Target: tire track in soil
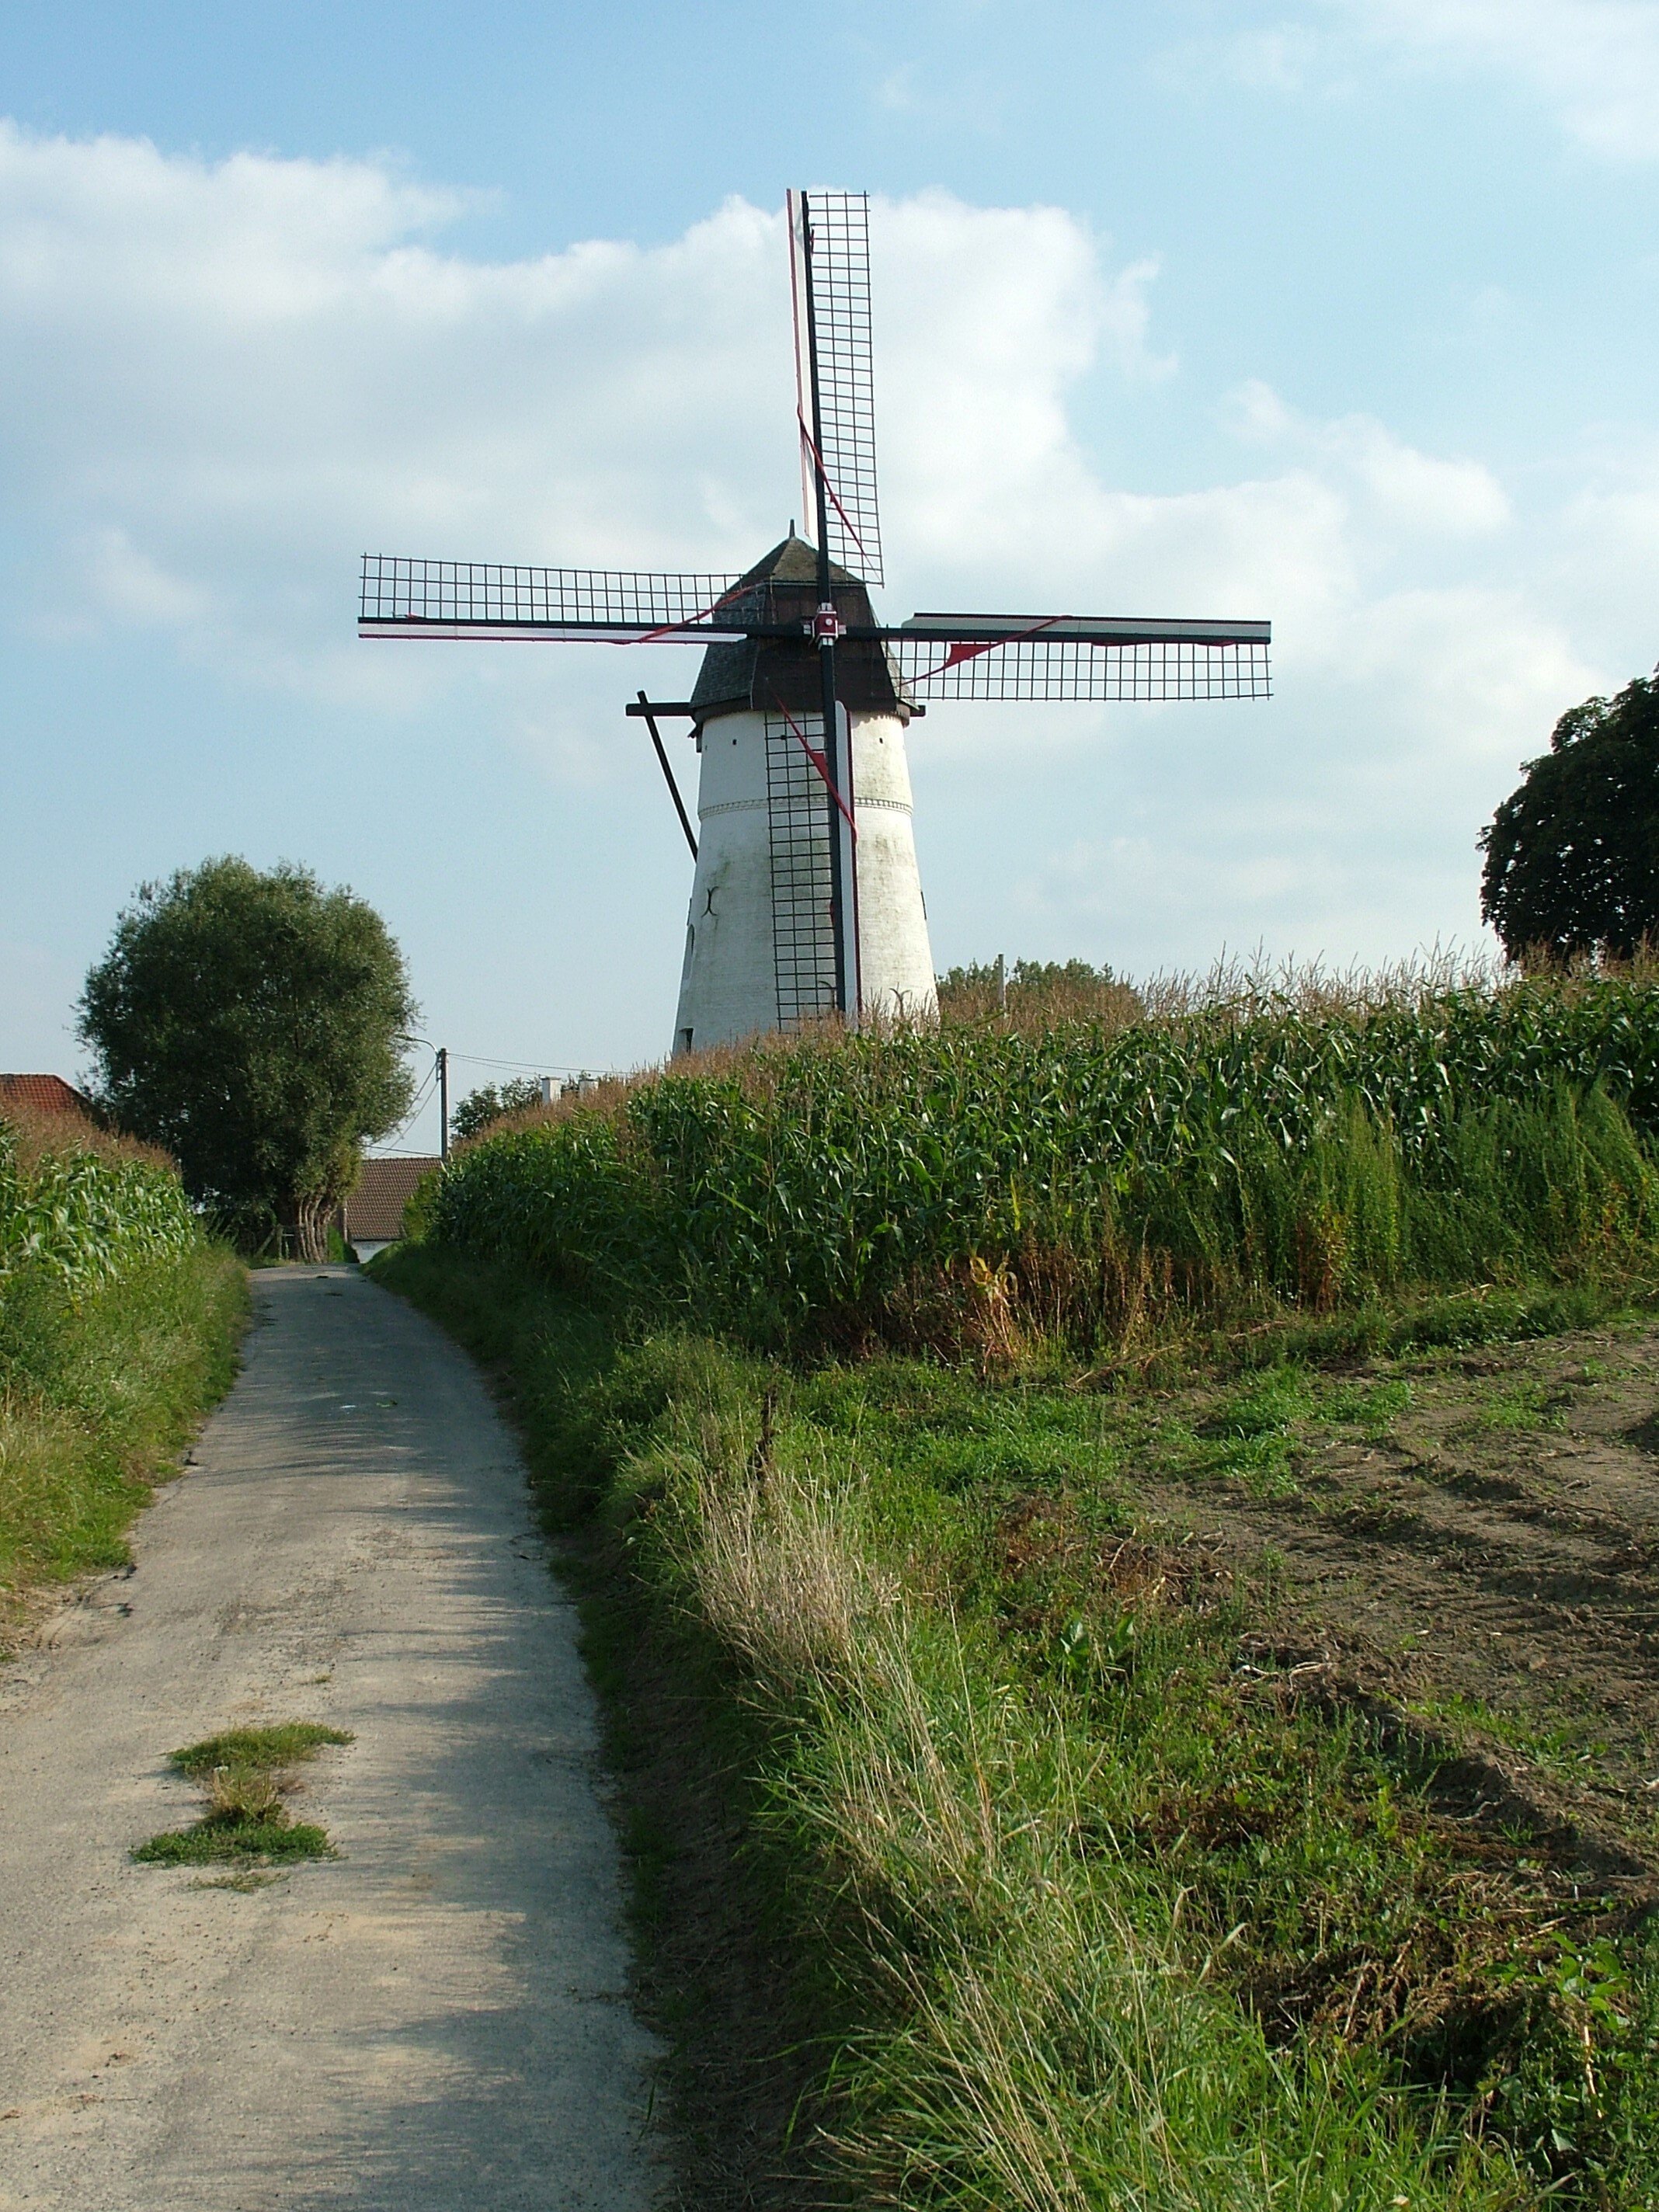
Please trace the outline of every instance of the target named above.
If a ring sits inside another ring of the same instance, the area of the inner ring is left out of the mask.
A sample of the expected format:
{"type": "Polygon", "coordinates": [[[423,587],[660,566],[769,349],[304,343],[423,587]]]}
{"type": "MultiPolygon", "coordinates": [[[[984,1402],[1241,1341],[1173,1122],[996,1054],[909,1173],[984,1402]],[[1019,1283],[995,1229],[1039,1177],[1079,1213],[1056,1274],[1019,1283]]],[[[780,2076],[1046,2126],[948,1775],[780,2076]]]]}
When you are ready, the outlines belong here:
{"type": "Polygon", "coordinates": [[[1322,1431],[1317,1421],[1297,1423],[1291,1453],[1293,1496],[1255,1498],[1232,1481],[1152,1480],[1136,1487],[1226,1558],[1255,1569],[1269,1548],[1281,1564],[1287,1637],[1283,1657],[1426,1719],[1450,1711],[1457,1741],[1474,1747],[1514,1805],[1532,1803],[1543,1826],[1576,1830],[1586,1863],[1631,1873],[1659,1867],[1659,1330],[1647,1322],[1463,1354],[1410,1358],[1355,1370],[1354,1382],[1406,1382],[1412,1400],[1380,1440],[1322,1431]]]}

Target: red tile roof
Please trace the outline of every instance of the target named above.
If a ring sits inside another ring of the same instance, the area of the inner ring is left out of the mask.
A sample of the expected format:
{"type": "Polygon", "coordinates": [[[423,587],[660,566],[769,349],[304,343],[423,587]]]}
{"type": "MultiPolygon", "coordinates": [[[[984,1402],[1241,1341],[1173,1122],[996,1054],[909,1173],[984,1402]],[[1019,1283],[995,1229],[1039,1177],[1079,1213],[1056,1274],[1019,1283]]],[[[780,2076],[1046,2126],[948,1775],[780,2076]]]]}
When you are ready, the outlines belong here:
{"type": "Polygon", "coordinates": [[[0,1110],[9,1104],[50,1113],[70,1113],[89,1115],[89,1101],[61,1078],[50,1074],[0,1073],[0,1110]]]}
{"type": "Polygon", "coordinates": [[[356,1189],[342,1202],[338,1218],[339,1231],[346,1241],[391,1242],[401,1235],[404,1206],[422,1177],[440,1164],[436,1156],[369,1158],[363,1161],[362,1177],[356,1189]]]}

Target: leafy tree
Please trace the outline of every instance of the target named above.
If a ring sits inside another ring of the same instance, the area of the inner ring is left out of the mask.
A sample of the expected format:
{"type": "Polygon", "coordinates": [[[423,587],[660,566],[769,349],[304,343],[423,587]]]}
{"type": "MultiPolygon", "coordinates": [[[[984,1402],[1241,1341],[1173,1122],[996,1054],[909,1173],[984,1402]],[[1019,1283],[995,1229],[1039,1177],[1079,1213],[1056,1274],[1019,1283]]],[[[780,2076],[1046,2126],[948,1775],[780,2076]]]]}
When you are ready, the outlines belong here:
{"type": "Polygon", "coordinates": [[[1565,714],[1553,730],[1550,752],[1525,764],[1522,784],[1501,805],[1479,842],[1486,854],[1481,890],[1482,912],[1513,958],[1541,956],[1558,961],[1598,950],[1628,959],[1645,939],[1659,938],[1659,678],[1633,681],[1613,700],[1595,697],[1565,714]]]}
{"type": "Polygon", "coordinates": [[[1083,1018],[1117,1022],[1136,1018],[1142,1010],[1138,994],[1106,964],[1097,967],[1079,957],[1063,963],[1018,959],[1010,963],[978,962],[952,968],[937,977],[941,1016],[948,1024],[999,1018],[1020,1027],[1083,1018]]]}
{"type": "Polygon", "coordinates": [[[283,863],[264,874],[237,857],[222,857],[143,887],[119,919],[108,951],[89,973],[79,1008],[79,1034],[94,1054],[102,1104],[121,1127],[173,1153],[192,1196],[215,1208],[245,1242],[264,1242],[276,1226],[302,1259],[325,1256],[328,1213],[358,1176],[363,1145],[387,1134],[409,1110],[412,1085],[403,1059],[405,1031],[416,1018],[403,958],[379,915],[345,888],[325,890],[311,872],[283,863]]]}
{"type": "Polygon", "coordinates": [[[462,1142],[477,1135],[498,1118],[538,1104],[541,1097],[540,1085],[533,1077],[512,1078],[501,1085],[487,1084],[473,1091],[455,1107],[451,1117],[452,1135],[462,1142]]]}

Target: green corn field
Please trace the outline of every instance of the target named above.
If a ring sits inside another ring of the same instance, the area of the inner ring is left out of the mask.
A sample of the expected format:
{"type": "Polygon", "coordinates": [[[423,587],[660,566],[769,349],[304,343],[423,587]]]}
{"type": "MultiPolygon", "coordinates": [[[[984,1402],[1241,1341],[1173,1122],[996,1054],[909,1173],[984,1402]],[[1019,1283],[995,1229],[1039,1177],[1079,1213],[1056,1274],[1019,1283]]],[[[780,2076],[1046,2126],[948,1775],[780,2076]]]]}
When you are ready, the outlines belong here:
{"type": "Polygon", "coordinates": [[[1659,1227],[1659,994],[1644,981],[1608,979],[1455,988],[1311,1010],[1285,1000],[1213,1006],[1116,1027],[1080,1020],[1026,1034],[985,1024],[774,1042],[709,1067],[660,1073],[462,1149],[425,1206],[428,1234],[635,1304],[680,1307],[756,1341],[988,1339],[1023,1328],[1089,1342],[1120,1337],[1146,1316],[1178,1312],[1228,1318],[1285,1306],[1320,1312],[1400,1290],[1577,1278],[1637,1263],[1659,1227]]]}
{"type": "Polygon", "coordinates": [[[75,1146],[47,1151],[26,1162],[14,1131],[0,1121],[0,1282],[26,1271],[50,1275],[76,1291],[112,1279],[147,1260],[182,1255],[201,1242],[201,1231],[175,1172],[149,1159],[112,1157],[75,1146]]]}

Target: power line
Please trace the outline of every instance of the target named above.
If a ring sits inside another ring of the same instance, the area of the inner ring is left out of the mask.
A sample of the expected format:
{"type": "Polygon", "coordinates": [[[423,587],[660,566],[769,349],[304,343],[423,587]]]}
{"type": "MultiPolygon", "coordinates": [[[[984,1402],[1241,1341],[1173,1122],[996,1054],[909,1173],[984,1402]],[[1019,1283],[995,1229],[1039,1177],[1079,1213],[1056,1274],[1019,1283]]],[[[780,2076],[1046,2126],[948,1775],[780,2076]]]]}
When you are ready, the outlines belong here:
{"type": "Polygon", "coordinates": [[[590,1067],[542,1061],[529,1063],[452,1051],[449,1055],[452,1063],[463,1062],[468,1065],[541,1074],[593,1075],[596,1072],[590,1067]]]}
{"type": "Polygon", "coordinates": [[[405,1135],[419,1115],[430,1094],[435,1078],[435,1065],[419,1087],[405,1120],[392,1134],[390,1141],[395,1143],[405,1135]]]}
{"type": "Polygon", "coordinates": [[[471,1065],[531,1073],[571,1074],[584,1072],[573,1066],[547,1062],[527,1063],[487,1056],[452,1052],[451,1060],[471,1065]]]}

